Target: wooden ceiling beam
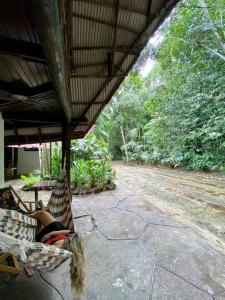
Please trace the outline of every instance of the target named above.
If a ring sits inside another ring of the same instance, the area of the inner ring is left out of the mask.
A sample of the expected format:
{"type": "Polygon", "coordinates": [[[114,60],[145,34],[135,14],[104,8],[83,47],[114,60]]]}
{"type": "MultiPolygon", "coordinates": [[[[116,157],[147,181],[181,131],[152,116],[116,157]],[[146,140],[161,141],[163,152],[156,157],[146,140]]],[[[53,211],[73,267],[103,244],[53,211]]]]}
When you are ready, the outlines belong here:
{"type": "Polygon", "coordinates": [[[23,59],[36,63],[46,64],[46,60],[44,54],[43,49],[41,45],[28,42],[0,36],[0,54],[5,54],[10,55],[17,56],[23,59]]]}
{"type": "Polygon", "coordinates": [[[52,82],[48,82],[34,87],[30,87],[23,82],[19,81],[8,82],[4,81],[0,81],[0,90],[7,92],[8,92],[11,94],[19,95],[28,97],[33,96],[47,92],[51,91],[53,90],[53,86],[52,82]]]}
{"type": "MultiPolygon", "coordinates": [[[[119,5],[119,0],[116,0],[115,11],[115,20],[114,25],[113,40],[112,47],[111,68],[111,73],[109,73],[109,76],[111,76],[113,71],[114,71],[115,57],[115,51],[117,36],[118,21],[119,5]]],[[[109,70],[110,72],[110,69],[109,70]]]]}
{"type": "MultiPolygon", "coordinates": [[[[108,75],[92,74],[70,74],[70,78],[99,78],[99,79],[103,78],[107,78],[108,76],[108,75]]],[[[112,77],[122,77],[125,75],[123,74],[117,74],[112,77]]]]}
{"type": "Polygon", "coordinates": [[[54,124],[63,122],[63,119],[60,117],[54,115],[50,115],[42,114],[39,115],[35,113],[27,112],[20,112],[16,113],[3,113],[3,117],[5,120],[6,121],[14,121],[16,122],[33,124],[33,127],[35,123],[54,124]]]}
{"type": "MultiPolygon", "coordinates": [[[[73,46],[72,49],[74,51],[90,51],[99,50],[112,51],[113,46],[112,45],[108,45],[106,46],[85,46],[77,47],[73,46]]],[[[139,49],[142,49],[140,45],[140,47],[133,48],[135,49],[130,48],[130,46],[119,45],[114,47],[115,52],[128,53],[130,55],[137,55],[139,53],[139,49]]]]}
{"type": "MultiPolygon", "coordinates": [[[[61,125],[65,120],[60,119],[59,117],[55,118],[51,116],[42,116],[42,118],[38,117],[35,118],[35,114],[30,114],[28,115],[20,113],[22,114],[16,116],[16,114],[3,114],[5,122],[5,129],[7,130],[11,130],[17,128],[17,129],[32,128],[38,128],[39,132],[40,132],[39,128],[56,127],[61,127],[61,125]],[[30,119],[28,116],[30,116],[31,115],[30,119]]],[[[76,118],[72,119],[71,124],[82,125],[87,123],[88,119],[85,117],[79,117],[81,118],[76,118]]]]}
{"type": "Polygon", "coordinates": [[[42,133],[41,128],[38,128],[39,144],[42,144],[42,133]]]}
{"type": "MultiPolygon", "coordinates": [[[[74,2],[78,2],[94,4],[97,5],[114,9],[114,4],[106,2],[105,0],[73,0],[74,2]]],[[[137,10],[129,6],[124,5],[120,5],[119,8],[119,10],[122,10],[131,13],[139,14],[145,16],[147,15],[146,11],[142,10],[137,10]]]]}
{"type": "Polygon", "coordinates": [[[10,124],[9,121],[11,120],[5,120],[5,130],[11,130],[15,128],[19,129],[23,129],[32,128],[36,130],[38,128],[47,128],[51,127],[53,128],[62,126],[59,124],[61,123],[54,123],[56,124],[50,123],[36,123],[36,124],[32,122],[27,122],[17,121],[19,120],[14,121],[14,125],[10,124]]]}
{"type": "Polygon", "coordinates": [[[20,145],[19,140],[18,132],[17,128],[14,128],[14,130],[16,141],[17,144],[20,145]]]}
{"type": "Polygon", "coordinates": [[[151,20],[152,13],[151,12],[152,4],[152,0],[148,0],[147,15],[146,22],[146,26],[148,26],[151,20]]]}
{"type": "Polygon", "coordinates": [[[108,64],[105,62],[100,62],[98,63],[93,63],[79,64],[73,65],[72,69],[71,70],[72,73],[76,71],[76,69],[85,68],[96,67],[101,66],[105,66],[108,64]]]}
{"type": "MultiPolygon", "coordinates": [[[[72,101],[72,105],[87,105],[90,103],[87,101],[72,101]]],[[[94,102],[93,105],[96,105],[103,104],[106,102],[102,101],[97,101],[99,102],[94,102]]]]}
{"type": "MultiPolygon", "coordinates": [[[[104,25],[114,28],[114,23],[113,23],[98,19],[98,18],[91,17],[76,13],[73,13],[72,15],[73,17],[85,20],[92,22],[98,23],[104,25]]],[[[134,34],[138,34],[139,32],[139,31],[129,28],[131,27],[120,26],[122,25],[117,25],[117,29],[123,30],[134,34]]]]}

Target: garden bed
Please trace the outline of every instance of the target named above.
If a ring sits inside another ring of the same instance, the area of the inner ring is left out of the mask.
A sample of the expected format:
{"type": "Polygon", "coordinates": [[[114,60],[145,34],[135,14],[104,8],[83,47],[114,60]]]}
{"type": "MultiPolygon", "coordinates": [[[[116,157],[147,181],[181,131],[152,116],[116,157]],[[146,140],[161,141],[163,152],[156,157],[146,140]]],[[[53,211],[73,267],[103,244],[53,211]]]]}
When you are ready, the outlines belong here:
{"type": "Polygon", "coordinates": [[[78,195],[93,194],[100,193],[100,192],[113,190],[117,187],[116,186],[115,184],[110,184],[112,185],[108,185],[105,187],[99,188],[101,187],[89,188],[85,188],[81,190],[72,187],[71,190],[72,188],[72,194],[74,195],[78,195]]]}

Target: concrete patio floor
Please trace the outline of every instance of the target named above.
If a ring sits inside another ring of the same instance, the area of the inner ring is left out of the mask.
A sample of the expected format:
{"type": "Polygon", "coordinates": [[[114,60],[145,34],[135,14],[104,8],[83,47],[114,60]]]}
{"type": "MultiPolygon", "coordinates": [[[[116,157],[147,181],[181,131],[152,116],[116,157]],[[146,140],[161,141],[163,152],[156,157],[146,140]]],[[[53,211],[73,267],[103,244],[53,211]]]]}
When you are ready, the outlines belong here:
{"type": "MultiPolygon", "coordinates": [[[[146,200],[148,191],[143,187],[135,188],[136,180],[134,175],[133,182],[125,180],[119,173],[116,190],[92,195],[73,197],[72,205],[74,216],[80,216],[88,213],[93,215],[97,227],[95,229],[89,217],[75,220],[76,230],[81,233],[85,240],[87,260],[87,281],[85,294],[81,298],[75,297],[70,288],[69,271],[68,263],[66,263],[53,272],[41,275],[58,289],[66,300],[78,299],[87,300],[101,299],[106,300],[151,300],[188,300],[206,300],[210,299],[225,300],[225,256],[210,245],[191,228],[173,219],[164,213],[154,205],[146,200]]],[[[9,300],[34,300],[38,299],[51,300],[63,299],[60,295],[40,277],[36,271],[34,278],[28,279],[23,275],[16,281],[8,282],[6,276],[0,275],[0,299],[9,300]]],[[[50,192],[40,192],[40,198],[47,202],[50,192]]],[[[30,199],[34,197],[34,192],[23,192],[23,198],[30,199]]],[[[17,182],[16,186],[18,190],[20,183],[17,182]]]]}

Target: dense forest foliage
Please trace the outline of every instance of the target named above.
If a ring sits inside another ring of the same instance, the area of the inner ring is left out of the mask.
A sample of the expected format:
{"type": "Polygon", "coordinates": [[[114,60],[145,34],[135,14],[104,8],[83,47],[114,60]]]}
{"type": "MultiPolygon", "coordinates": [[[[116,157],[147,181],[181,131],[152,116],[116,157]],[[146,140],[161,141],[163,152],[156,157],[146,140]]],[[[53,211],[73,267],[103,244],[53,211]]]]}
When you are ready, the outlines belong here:
{"type": "Polygon", "coordinates": [[[188,169],[211,170],[219,170],[225,173],[225,38],[225,0],[189,0],[180,2],[175,10],[156,34],[161,41],[160,43],[150,43],[144,51],[140,60],[101,115],[98,120],[95,130],[95,134],[108,142],[111,153],[114,159],[122,159],[140,162],[159,163],[173,167],[182,166],[188,169]],[[140,70],[150,54],[154,58],[155,62],[153,69],[144,78],[140,70]]]}

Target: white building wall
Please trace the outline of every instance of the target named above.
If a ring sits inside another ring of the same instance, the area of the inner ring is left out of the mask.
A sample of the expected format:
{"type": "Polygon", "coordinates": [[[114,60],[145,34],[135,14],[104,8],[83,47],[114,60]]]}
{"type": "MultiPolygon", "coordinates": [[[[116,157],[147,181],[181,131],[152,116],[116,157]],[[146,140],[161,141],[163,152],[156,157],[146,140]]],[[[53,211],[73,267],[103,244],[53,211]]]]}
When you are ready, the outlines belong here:
{"type": "Polygon", "coordinates": [[[19,148],[18,151],[18,166],[17,173],[18,175],[25,174],[34,173],[34,171],[40,170],[39,151],[26,151],[22,148],[19,148]]]}
{"type": "Polygon", "coordinates": [[[2,115],[0,112],[0,188],[4,187],[4,121],[2,117],[2,115]]]}

